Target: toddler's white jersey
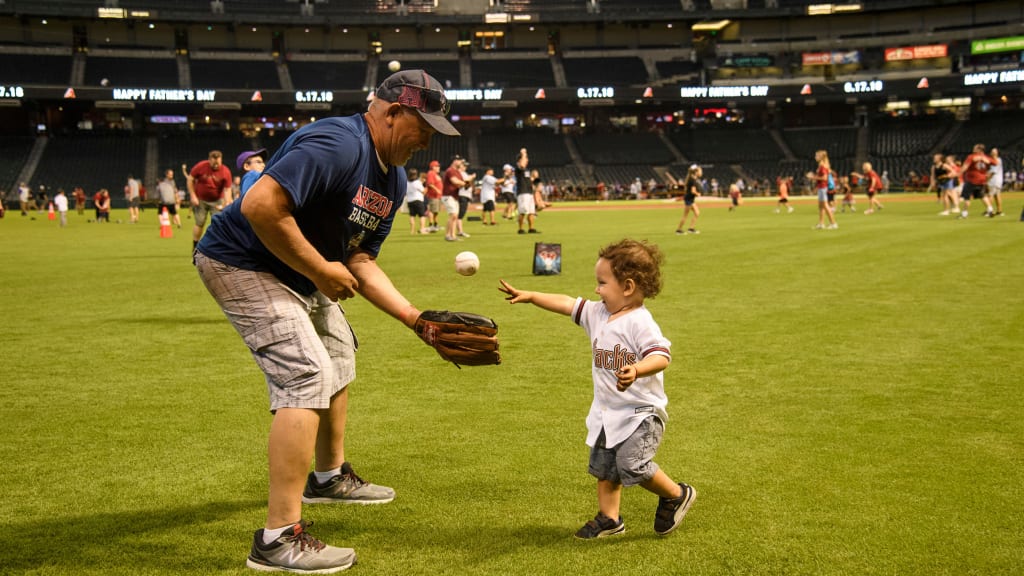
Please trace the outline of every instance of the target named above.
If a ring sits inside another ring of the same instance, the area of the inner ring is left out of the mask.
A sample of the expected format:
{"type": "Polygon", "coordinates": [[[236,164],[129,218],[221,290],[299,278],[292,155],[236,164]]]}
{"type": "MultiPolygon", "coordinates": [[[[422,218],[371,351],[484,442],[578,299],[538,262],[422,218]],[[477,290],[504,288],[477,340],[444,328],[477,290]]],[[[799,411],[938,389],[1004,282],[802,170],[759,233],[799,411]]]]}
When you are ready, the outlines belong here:
{"type": "Polygon", "coordinates": [[[664,337],[649,311],[643,306],[609,322],[610,314],[602,302],[577,298],[570,317],[587,332],[592,349],[592,370],[594,397],[586,422],[588,430],[587,445],[594,446],[603,427],[606,447],[614,447],[630,436],[643,420],[652,415],[658,416],[664,423],[667,419],[667,398],[664,390],[663,371],[651,376],[639,378],[624,392],[617,391],[616,371],[623,366],[635,363],[652,354],[659,354],[671,359],[671,342],[664,337]]]}

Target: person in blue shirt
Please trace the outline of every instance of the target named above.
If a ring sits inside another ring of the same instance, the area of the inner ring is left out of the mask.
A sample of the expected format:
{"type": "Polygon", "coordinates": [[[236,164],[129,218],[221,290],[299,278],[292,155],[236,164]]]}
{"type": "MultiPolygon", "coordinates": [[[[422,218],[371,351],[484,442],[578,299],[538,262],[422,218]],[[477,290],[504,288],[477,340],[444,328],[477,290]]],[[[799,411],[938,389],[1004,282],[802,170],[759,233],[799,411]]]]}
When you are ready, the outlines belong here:
{"type": "Polygon", "coordinates": [[[356,562],[354,550],[324,544],[309,534],[302,512],[302,503],[387,503],[396,496],[393,489],[363,481],[344,458],[344,443],[349,384],[355,377],[356,338],[338,302],[359,294],[412,329],[420,313],[395,287],[376,261],[407,189],[405,165],[414,152],[427,149],[434,134],[460,135],[447,118],[448,102],[438,81],[422,70],[405,70],[387,77],[377,89],[364,114],[318,120],[293,133],[267,163],[263,173],[215,218],[195,250],[194,261],[201,279],[251,351],[266,380],[273,417],[269,441],[269,495],[265,527],[255,532],[246,565],[257,570],[326,573],[344,569],[356,562]],[[315,460],[314,471],[307,474],[311,460],[315,460]]]}

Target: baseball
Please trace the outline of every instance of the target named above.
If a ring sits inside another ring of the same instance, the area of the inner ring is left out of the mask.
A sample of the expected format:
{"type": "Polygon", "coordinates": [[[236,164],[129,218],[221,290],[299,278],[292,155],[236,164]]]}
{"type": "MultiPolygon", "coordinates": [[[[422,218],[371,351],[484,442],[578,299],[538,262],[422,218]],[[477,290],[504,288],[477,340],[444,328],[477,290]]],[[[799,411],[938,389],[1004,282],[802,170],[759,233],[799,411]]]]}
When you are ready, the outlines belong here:
{"type": "Polygon", "coordinates": [[[455,268],[458,273],[464,276],[472,276],[478,271],[480,264],[478,256],[474,253],[470,251],[459,252],[455,259],[455,268]]]}
{"type": "Polygon", "coordinates": [[[401,69],[401,65],[399,61],[397,60],[393,60],[388,63],[388,69],[392,72],[397,72],[401,69]]]}

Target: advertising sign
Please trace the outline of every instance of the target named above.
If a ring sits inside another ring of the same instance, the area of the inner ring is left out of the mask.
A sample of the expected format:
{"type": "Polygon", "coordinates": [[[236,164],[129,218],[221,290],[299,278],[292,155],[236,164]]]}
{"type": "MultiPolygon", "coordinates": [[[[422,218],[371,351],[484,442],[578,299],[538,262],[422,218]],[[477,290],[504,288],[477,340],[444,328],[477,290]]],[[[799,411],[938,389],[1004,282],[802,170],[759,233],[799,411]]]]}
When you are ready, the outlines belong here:
{"type": "Polygon", "coordinates": [[[884,58],[886,62],[947,57],[948,53],[948,46],[944,44],[939,44],[935,45],[928,45],[904,47],[892,48],[887,48],[884,54],[884,58]]]}

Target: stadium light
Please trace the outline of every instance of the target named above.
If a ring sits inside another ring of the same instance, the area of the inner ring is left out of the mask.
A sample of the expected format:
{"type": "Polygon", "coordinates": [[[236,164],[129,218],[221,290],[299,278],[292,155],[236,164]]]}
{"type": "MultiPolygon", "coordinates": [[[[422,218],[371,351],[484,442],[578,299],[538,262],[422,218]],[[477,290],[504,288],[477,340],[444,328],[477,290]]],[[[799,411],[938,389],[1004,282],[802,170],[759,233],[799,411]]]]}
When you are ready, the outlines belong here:
{"type": "Polygon", "coordinates": [[[823,3],[825,4],[812,4],[807,6],[807,15],[827,15],[839,13],[855,12],[863,10],[863,5],[859,3],[841,4],[823,3]]]}
{"type": "Polygon", "coordinates": [[[699,22],[691,26],[691,31],[705,31],[718,32],[729,26],[731,22],[728,18],[716,21],[709,21],[699,22]]]}

